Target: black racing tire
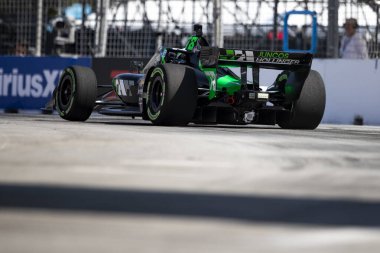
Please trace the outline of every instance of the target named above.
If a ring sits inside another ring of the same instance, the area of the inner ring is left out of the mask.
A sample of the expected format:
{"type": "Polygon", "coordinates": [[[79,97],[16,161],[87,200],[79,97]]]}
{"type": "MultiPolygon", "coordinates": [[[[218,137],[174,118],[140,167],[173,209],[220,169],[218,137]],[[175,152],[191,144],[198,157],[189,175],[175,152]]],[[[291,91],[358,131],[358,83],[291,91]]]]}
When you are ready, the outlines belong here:
{"type": "Polygon", "coordinates": [[[55,95],[55,106],[61,118],[72,121],[86,121],[90,116],[94,107],[97,94],[97,80],[94,71],[90,68],[79,66],[71,66],[63,70],[55,95]]]}
{"type": "Polygon", "coordinates": [[[196,108],[197,100],[197,86],[194,69],[188,66],[168,63],[169,64],[160,65],[154,68],[147,80],[147,84],[145,104],[147,118],[155,125],[187,125],[192,119],[196,108]]]}
{"type": "Polygon", "coordinates": [[[311,70],[305,82],[301,91],[299,99],[292,103],[292,107],[289,114],[285,112],[278,113],[277,119],[277,123],[281,128],[290,129],[313,129],[317,128],[321,121],[324,113],[326,101],[326,97],[325,86],[323,80],[321,76],[317,71],[311,70]]]}

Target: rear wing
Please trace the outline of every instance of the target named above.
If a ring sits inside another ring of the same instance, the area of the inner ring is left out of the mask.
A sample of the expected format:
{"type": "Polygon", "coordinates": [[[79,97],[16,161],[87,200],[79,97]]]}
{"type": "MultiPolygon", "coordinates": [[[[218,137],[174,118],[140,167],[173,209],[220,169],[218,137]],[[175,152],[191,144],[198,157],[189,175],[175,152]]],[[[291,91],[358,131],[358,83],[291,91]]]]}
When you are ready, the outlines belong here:
{"type": "Polygon", "coordinates": [[[219,66],[233,67],[250,66],[254,68],[262,68],[286,70],[310,69],[312,63],[313,55],[309,53],[293,53],[277,51],[246,50],[227,49],[214,47],[202,47],[200,54],[200,61],[203,68],[213,68],[219,66]]]}

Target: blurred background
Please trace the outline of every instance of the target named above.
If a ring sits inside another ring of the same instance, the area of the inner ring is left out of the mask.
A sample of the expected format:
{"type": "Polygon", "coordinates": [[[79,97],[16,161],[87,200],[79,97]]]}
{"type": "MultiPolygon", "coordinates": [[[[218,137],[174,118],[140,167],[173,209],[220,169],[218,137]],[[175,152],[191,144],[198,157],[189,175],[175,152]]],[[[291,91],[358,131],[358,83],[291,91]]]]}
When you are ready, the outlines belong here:
{"type": "MultiPolygon", "coordinates": [[[[310,1],[300,0],[283,1],[273,0],[129,0],[1,0],[0,5],[0,55],[64,55],[112,57],[150,57],[160,46],[175,47],[182,47],[192,30],[192,23],[202,23],[205,35],[213,44],[221,47],[275,50],[283,50],[284,38],[284,17],[288,11],[315,11],[317,19],[317,47],[314,53],[317,58],[338,58],[339,39],[343,34],[343,24],[347,18],[357,18],[359,25],[359,31],[366,40],[370,58],[375,58],[379,49],[377,24],[378,18],[378,6],[375,0],[314,0],[310,1]]],[[[289,17],[287,30],[289,47],[295,49],[309,49],[312,39],[312,19],[310,15],[293,15],[289,17]]]]}

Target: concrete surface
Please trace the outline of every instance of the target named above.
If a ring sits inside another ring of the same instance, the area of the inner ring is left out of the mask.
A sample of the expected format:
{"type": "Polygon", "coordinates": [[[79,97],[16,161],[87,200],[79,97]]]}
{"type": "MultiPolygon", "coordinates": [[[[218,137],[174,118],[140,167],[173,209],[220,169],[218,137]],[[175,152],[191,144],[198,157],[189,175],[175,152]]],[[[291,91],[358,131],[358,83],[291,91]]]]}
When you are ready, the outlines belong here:
{"type": "Polygon", "coordinates": [[[140,120],[94,115],[85,123],[63,121],[56,115],[18,115],[0,114],[0,252],[163,252],[168,253],[193,252],[378,252],[380,245],[380,127],[323,125],[314,131],[283,130],[273,126],[220,126],[156,127],[140,120]]]}

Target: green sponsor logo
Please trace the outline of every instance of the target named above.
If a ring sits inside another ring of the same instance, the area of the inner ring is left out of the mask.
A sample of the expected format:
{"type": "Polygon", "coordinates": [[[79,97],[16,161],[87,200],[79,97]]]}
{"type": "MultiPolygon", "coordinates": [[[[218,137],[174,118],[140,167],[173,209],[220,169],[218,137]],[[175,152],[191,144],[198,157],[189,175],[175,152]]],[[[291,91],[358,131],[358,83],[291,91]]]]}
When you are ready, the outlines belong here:
{"type": "Polygon", "coordinates": [[[284,59],[288,59],[289,55],[289,53],[281,52],[275,52],[261,51],[260,53],[259,51],[259,56],[257,57],[270,58],[275,58],[284,59]]]}
{"type": "Polygon", "coordinates": [[[188,51],[194,50],[193,49],[196,45],[199,38],[197,36],[194,36],[190,37],[190,38],[185,48],[186,48],[187,52],[188,51]]]}

